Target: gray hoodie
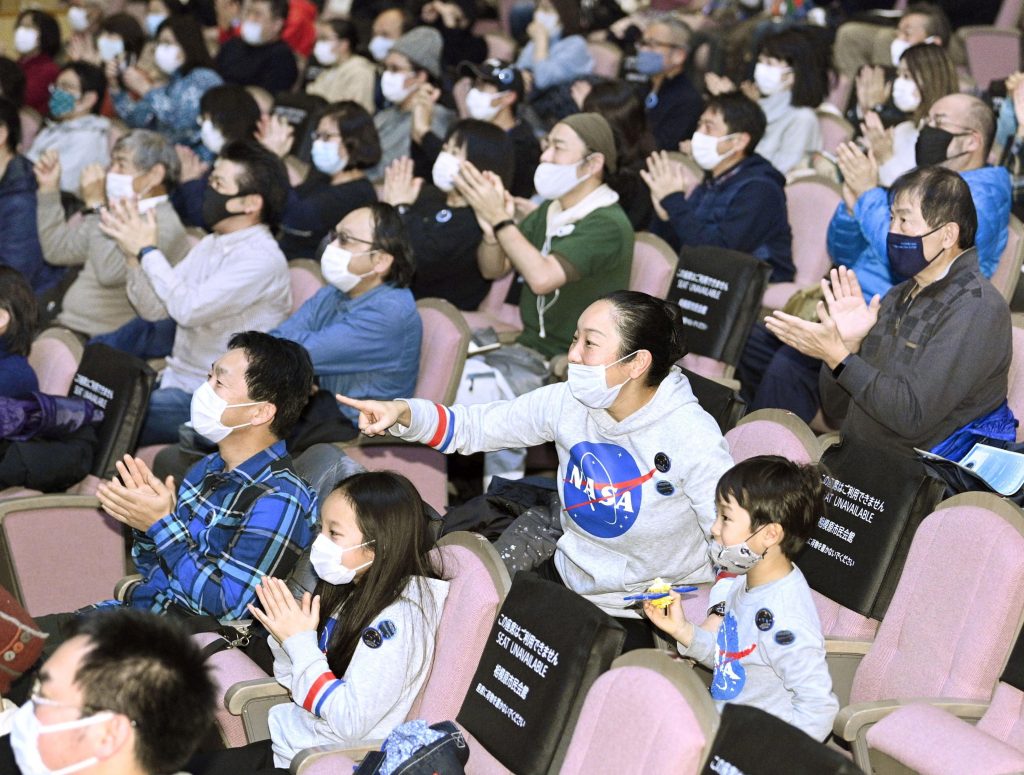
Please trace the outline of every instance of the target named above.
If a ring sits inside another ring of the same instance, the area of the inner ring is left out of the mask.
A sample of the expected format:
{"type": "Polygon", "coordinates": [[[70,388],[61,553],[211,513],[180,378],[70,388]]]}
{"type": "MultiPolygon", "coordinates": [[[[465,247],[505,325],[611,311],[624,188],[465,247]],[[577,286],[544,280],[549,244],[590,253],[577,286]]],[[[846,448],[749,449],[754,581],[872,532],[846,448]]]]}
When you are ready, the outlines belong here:
{"type": "Polygon", "coordinates": [[[564,532],[557,545],[555,564],[566,585],[614,616],[637,618],[638,614],[624,607],[623,595],[647,588],[655,578],[686,584],[711,581],[713,576],[707,553],[709,531],[715,517],[714,490],[719,478],[733,463],[725,441],[713,418],[700,407],[686,378],[674,367],[648,404],[619,423],[604,410],[590,410],[573,397],[566,383],[546,386],[511,401],[447,408],[424,400],[408,399],[412,417],[410,428],[396,427],[393,432],[409,440],[423,442],[445,453],[470,453],[532,446],[553,440],[559,457],[558,480],[562,508],[561,525],[564,532]]]}

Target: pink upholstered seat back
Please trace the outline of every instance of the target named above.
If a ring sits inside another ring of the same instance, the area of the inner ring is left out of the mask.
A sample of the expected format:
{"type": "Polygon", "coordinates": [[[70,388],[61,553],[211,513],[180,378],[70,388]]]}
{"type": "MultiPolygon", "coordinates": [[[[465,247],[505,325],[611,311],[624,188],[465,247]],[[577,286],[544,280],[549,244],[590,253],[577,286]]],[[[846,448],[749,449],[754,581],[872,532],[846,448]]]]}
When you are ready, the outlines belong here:
{"type": "Polygon", "coordinates": [[[812,431],[797,416],[778,410],[759,410],[741,419],[738,425],[724,434],[734,461],[738,462],[760,455],[777,455],[800,464],[816,462],[820,456],[817,442],[812,431]]]}
{"type": "Polygon", "coordinates": [[[612,79],[618,78],[623,56],[621,49],[611,43],[599,42],[591,42],[586,45],[593,61],[592,71],[594,75],[612,79]]]}
{"type": "MultiPolygon", "coordinates": [[[[231,714],[225,707],[224,698],[229,688],[238,682],[269,678],[251,659],[238,649],[226,649],[209,657],[207,661],[211,668],[211,673],[216,689],[216,702],[215,717],[222,737],[227,747],[239,747],[248,744],[242,717],[231,714]]],[[[216,633],[200,633],[192,636],[194,640],[201,648],[221,636],[216,633]]]]}
{"type": "Polygon", "coordinates": [[[851,690],[851,703],[891,698],[946,697],[985,701],[991,696],[1015,637],[1024,607],[1024,541],[1019,510],[1005,517],[1002,513],[1012,508],[998,498],[974,495],[954,498],[923,521],[916,533],[900,581],[872,647],[859,666],[851,690]],[[993,509],[972,505],[955,505],[957,501],[989,502],[993,509]]]}
{"type": "Polygon", "coordinates": [[[419,373],[415,393],[415,397],[449,405],[454,399],[464,364],[471,334],[470,330],[460,312],[448,302],[438,299],[423,299],[418,302],[417,306],[423,325],[419,373]]]}
{"type": "Polygon", "coordinates": [[[487,569],[479,557],[463,546],[445,546],[440,548],[444,565],[444,576],[450,583],[436,642],[434,658],[429,678],[420,696],[410,712],[409,719],[425,718],[430,724],[455,718],[467,692],[501,602],[500,596],[487,569]]]}
{"type": "Polygon", "coordinates": [[[827,251],[826,237],[828,226],[841,198],[839,187],[822,177],[810,176],[793,181],[786,186],[787,211],[792,231],[792,257],[796,270],[795,283],[800,287],[815,285],[825,274],[832,263],[827,251]]]}
{"type": "Polygon", "coordinates": [[[822,150],[834,155],[839,145],[852,139],[855,129],[844,119],[830,111],[818,111],[817,115],[822,141],[822,150]]]}
{"type": "Polygon", "coordinates": [[[879,624],[877,620],[871,619],[846,608],[812,589],[812,595],[822,628],[822,633],[826,639],[871,641],[875,637],[879,624]]]}
{"type": "Polygon", "coordinates": [[[289,268],[292,297],[292,311],[293,315],[308,300],[324,286],[324,282],[318,270],[314,271],[307,263],[315,265],[315,261],[304,262],[300,265],[293,261],[289,268]]]}
{"type": "Polygon", "coordinates": [[[732,369],[723,361],[714,359],[694,353],[688,353],[678,362],[684,367],[695,373],[710,379],[715,379],[727,377],[731,374],[732,369]]]}
{"type": "Polygon", "coordinates": [[[47,331],[33,341],[28,359],[37,377],[40,392],[54,395],[67,396],[82,355],[82,345],[76,340],[72,341],[70,332],[59,333],[47,331]]]}
{"type": "Polygon", "coordinates": [[[1017,441],[1024,441],[1024,321],[1016,321],[1012,329],[1012,346],[1013,354],[1008,377],[1008,391],[1007,398],[1009,406],[1017,418],[1021,418],[1022,422],[1017,429],[1017,441]]]}
{"type": "Polygon", "coordinates": [[[581,775],[595,773],[641,772],[647,775],[681,775],[698,772],[706,739],[700,723],[682,695],[667,678],[643,667],[620,667],[602,674],[589,690],[574,731],[568,751],[560,772],[564,775],[581,775]]]}
{"type": "Polygon", "coordinates": [[[989,708],[977,725],[978,729],[1024,752],[1024,692],[1008,684],[1001,682],[997,687],[989,708]]]}
{"type": "Polygon", "coordinates": [[[991,278],[991,282],[1008,302],[1012,300],[1015,290],[1021,274],[1021,265],[1024,258],[1024,226],[1012,213],[1009,220],[1007,243],[1000,257],[996,270],[991,278]]]}
{"type": "Polygon", "coordinates": [[[1021,65],[1020,48],[1021,32],[1012,26],[1006,29],[982,26],[961,28],[957,32],[963,41],[969,71],[976,83],[980,85],[1006,77],[1006,73],[1018,71],[1021,65]]]}
{"type": "Polygon", "coordinates": [[[643,292],[658,298],[665,298],[672,284],[678,263],[678,256],[667,243],[652,234],[642,232],[637,235],[634,248],[629,288],[630,290],[643,292]]]}

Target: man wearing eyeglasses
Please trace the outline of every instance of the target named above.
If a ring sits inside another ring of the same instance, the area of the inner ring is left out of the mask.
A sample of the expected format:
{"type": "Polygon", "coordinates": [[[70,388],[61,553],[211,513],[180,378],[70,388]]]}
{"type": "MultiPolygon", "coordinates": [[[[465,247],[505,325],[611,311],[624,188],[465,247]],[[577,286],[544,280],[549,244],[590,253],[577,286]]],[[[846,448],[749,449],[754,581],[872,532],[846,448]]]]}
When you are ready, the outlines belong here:
{"type": "Polygon", "coordinates": [[[10,735],[0,738],[0,773],[77,772],[90,775],[153,775],[181,770],[213,725],[215,689],[199,648],[174,624],[151,614],[128,610],[119,610],[81,620],[76,635],[62,644],[43,666],[29,701],[15,712],[10,735]]]}
{"type": "Polygon", "coordinates": [[[693,33],[687,24],[671,16],[666,16],[648,26],[637,48],[636,71],[651,78],[651,89],[645,100],[648,123],[659,149],[677,151],[680,142],[692,136],[702,109],[702,101],[700,95],[683,71],[691,49],[693,33]]]}

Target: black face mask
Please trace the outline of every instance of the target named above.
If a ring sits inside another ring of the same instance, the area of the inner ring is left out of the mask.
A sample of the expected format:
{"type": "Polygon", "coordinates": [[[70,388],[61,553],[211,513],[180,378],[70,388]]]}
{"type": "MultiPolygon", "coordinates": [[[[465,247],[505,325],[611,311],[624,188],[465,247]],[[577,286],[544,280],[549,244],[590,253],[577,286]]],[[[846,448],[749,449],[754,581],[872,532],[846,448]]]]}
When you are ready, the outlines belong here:
{"type": "Polygon", "coordinates": [[[955,137],[971,134],[969,132],[957,133],[952,133],[946,130],[926,125],[921,128],[915,147],[915,159],[918,167],[930,166],[942,163],[949,158],[954,158],[967,154],[963,152],[951,157],[947,157],[949,145],[955,137]]]}
{"type": "Polygon", "coordinates": [[[226,218],[241,214],[227,211],[226,204],[229,200],[248,195],[242,192],[234,194],[222,194],[208,186],[204,193],[202,208],[202,216],[207,229],[212,230],[215,225],[226,218]]]}

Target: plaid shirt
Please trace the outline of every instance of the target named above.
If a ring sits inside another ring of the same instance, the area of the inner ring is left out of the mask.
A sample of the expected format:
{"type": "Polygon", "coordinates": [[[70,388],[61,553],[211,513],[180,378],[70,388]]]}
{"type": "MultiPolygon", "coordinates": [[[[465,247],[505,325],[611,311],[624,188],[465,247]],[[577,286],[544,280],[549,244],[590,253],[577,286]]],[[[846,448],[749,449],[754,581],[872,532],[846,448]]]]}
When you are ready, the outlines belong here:
{"type": "Polygon", "coordinates": [[[265,576],[284,577],[313,538],[316,519],[316,493],[296,474],[286,453],[284,441],[279,441],[228,472],[219,453],[210,454],[194,466],[183,481],[174,512],[155,523],[146,533],[134,531],[133,559],[144,580],[132,591],[129,605],[163,614],[172,605],[223,619],[248,619],[247,604],[255,600],[254,586],[265,576]],[[252,501],[252,486],[262,492],[252,501]]]}

